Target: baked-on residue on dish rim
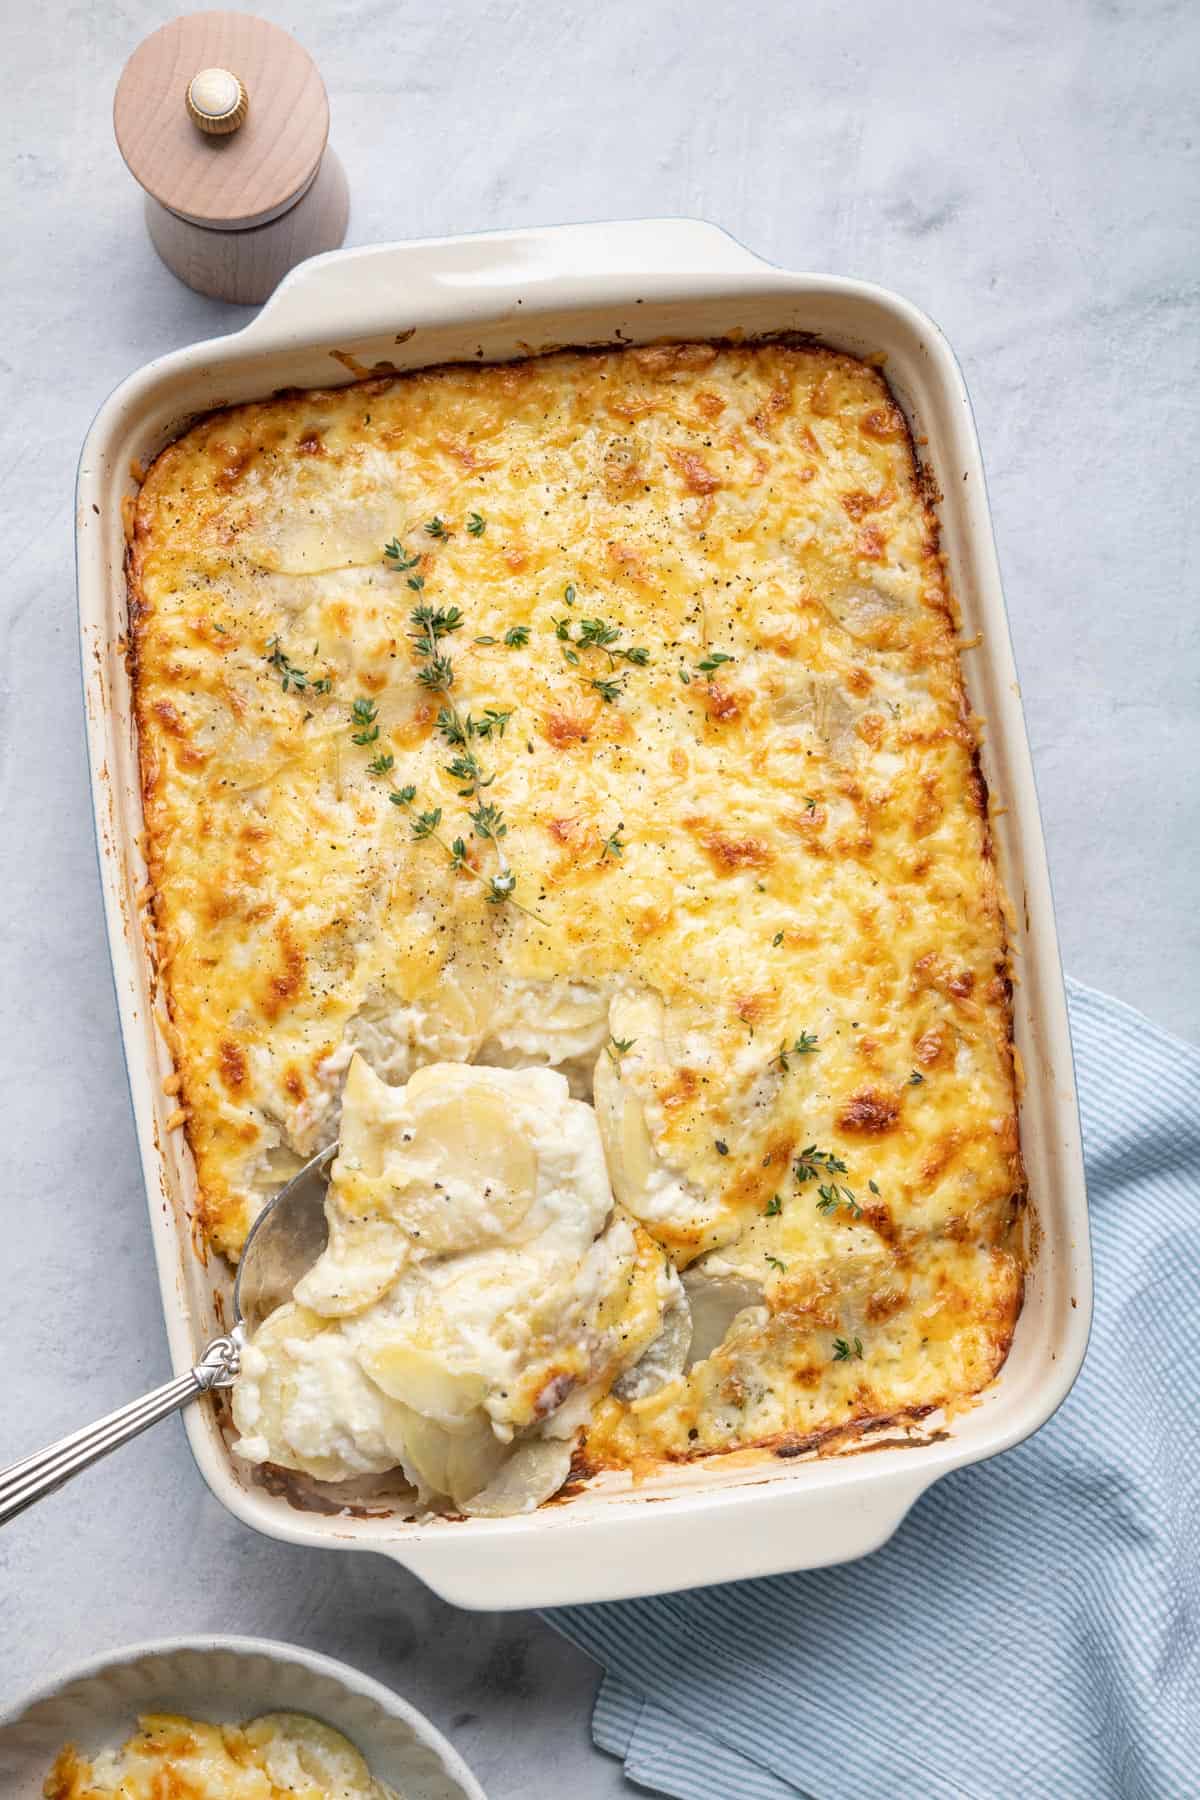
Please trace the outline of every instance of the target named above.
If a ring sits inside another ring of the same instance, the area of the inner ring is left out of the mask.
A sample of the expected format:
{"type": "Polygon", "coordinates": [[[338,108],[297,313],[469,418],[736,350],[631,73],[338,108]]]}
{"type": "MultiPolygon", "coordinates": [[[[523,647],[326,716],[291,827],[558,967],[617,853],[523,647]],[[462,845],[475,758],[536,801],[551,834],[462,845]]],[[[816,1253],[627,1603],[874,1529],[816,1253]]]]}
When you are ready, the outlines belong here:
{"type": "MultiPolygon", "coordinates": [[[[778,1463],[683,1472],[630,1493],[604,1480],[569,1512],[605,1565],[602,1577],[582,1571],[562,1540],[554,1508],[530,1521],[471,1523],[451,1547],[442,1529],[363,1517],[300,1519],[282,1500],[253,1495],[233,1481],[212,1428],[194,1421],[191,1434],[206,1474],[233,1508],[264,1529],[303,1541],[372,1544],[391,1549],[456,1599],[475,1600],[474,1576],[486,1568],[496,1604],[634,1592],[857,1555],[888,1534],[916,1494],[942,1470],[1012,1443],[1053,1410],[1074,1375],[1085,1338],[1088,1300],[1085,1228],[1066,1035],[1044,866],[973,434],[960,378],[936,328],[896,298],[861,284],[770,271],[713,230],[686,222],[527,234],[358,253],[322,260],[284,288],[262,320],[219,358],[190,352],[128,384],[100,420],[81,470],[81,567],[85,638],[98,655],[92,702],[112,696],[123,719],[129,696],[107,652],[117,636],[119,541],[103,508],[92,531],[89,503],[121,494],[129,455],[147,459],[197,410],[279,385],[318,384],[331,349],[358,372],[382,363],[417,366],[456,357],[504,357],[566,341],[807,329],[859,353],[886,351],[889,379],[930,448],[947,494],[940,509],[944,544],[968,628],[988,627],[987,653],[973,660],[973,700],[989,716],[988,772],[1008,807],[997,826],[1016,895],[1021,978],[1016,997],[1017,1046],[1040,1079],[1030,1084],[1022,1109],[1026,1153],[1047,1232],[1013,1353],[983,1405],[932,1446],[806,1469],[802,1486],[778,1463]],[[526,299],[519,332],[509,323],[499,296],[518,281],[526,299]],[[725,1522],[752,1511],[759,1530],[731,1534],[725,1522]],[[492,1552],[514,1535],[522,1550],[516,1563],[492,1552]],[[688,1519],[687,1555],[666,1516],[688,1519]]],[[[127,744],[106,733],[93,703],[92,745],[101,811],[106,792],[116,801],[116,836],[101,845],[138,1117],[166,1124],[170,1109],[153,1093],[138,995],[147,985],[120,948],[136,946],[126,909],[140,882],[126,883],[123,848],[137,814],[127,744]]],[[[178,1252],[165,1215],[156,1230],[176,1354],[185,1356],[193,1335],[171,1297],[185,1283],[198,1322],[209,1304],[178,1252]]],[[[187,1184],[188,1170],[158,1156],[144,1134],[149,1172],[187,1184]]]]}

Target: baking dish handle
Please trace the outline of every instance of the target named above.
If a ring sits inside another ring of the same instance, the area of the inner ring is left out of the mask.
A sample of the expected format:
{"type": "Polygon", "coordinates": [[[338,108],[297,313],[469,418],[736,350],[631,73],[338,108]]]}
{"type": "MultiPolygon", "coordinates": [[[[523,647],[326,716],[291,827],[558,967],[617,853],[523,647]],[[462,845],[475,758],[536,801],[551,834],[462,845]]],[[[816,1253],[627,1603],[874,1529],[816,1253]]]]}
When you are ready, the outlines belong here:
{"type": "Polygon", "coordinates": [[[582,304],[610,283],[627,291],[631,277],[643,277],[650,292],[669,279],[690,275],[749,274],[771,268],[717,225],[688,218],[665,218],[512,230],[452,238],[416,240],[331,252],[299,264],[282,282],[260,313],[238,336],[241,343],[259,340],[311,342],[346,333],[348,323],[357,335],[445,316],[448,306],[459,312],[475,288],[492,316],[507,289],[515,302],[536,292],[539,306],[549,297],[568,305],[575,291],[582,304]]]}

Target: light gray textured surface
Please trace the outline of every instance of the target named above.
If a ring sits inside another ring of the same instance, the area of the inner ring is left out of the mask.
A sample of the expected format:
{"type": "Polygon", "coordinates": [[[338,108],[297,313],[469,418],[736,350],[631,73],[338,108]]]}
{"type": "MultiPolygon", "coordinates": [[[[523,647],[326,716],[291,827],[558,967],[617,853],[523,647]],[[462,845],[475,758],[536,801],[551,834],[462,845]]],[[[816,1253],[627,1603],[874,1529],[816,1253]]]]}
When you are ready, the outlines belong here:
{"type": "MultiPolygon", "coordinates": [[[[708,216],[778,263],[862,275],[903,291],[939,319],[962,358],[977,410],[1045,814],[1067,967],[1193,1038],[1200,1035],[1196,887],[1200,748],[1192,474],[1199,452],[1194,71],[1200,15],[1181,4],[1006,5],[660,4],[620,0],[586,13],[520,0],[429,8],[351,0],[324,8],[298,0],[279,18],[315,53],[332,95],[333,137],[351,180],[351,242],[532,223],[674,213],[708,216]]],[[[236,326],[243,315],[188,293],[156,263],[109,129],[110,96],[125,57],[169,8],[54,0],[6,11],[0,219],[9,252],[0,343],[0,447],[8,555],[0,602],[0,840],[5,846],[0,952],[0,1124],[6,1145],[0,1459],[25,1451],[166,1375],[166,1357],[107,966],[86,785],[74,619],[72,487],[79,443],[100,400],[128,371],[162,350],[236,326]]],[[[250,1536],[209,1498],[172,1423],[2,1533],[0,1706],[51,1667],[120,1640],[210,1627],[288,1637],[346,1657],[403,1691],[452,1733],[496,1799],[630,1791],[586,1739],[592,1666],[533,1619],[455,1614],[382,1560],[302,1552],[250,1536]]]]}

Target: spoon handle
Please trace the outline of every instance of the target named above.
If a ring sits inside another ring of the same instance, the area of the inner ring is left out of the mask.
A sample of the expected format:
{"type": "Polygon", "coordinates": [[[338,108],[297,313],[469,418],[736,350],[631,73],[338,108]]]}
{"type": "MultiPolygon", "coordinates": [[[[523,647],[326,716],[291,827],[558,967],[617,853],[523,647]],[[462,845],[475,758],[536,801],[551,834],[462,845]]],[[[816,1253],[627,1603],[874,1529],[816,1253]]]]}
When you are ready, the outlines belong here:
{"type": "Polygon", "coordinates": [[[45,1449],[0,1470],[0,1525],[12,1518],[161,1419],[174,1412],[201,1393],[231,1385],[238,1368],[240,1346],[235,1336],[214,1339],[206,1348],[195,1367],[87,1427],[61,1439],[45,1449]]]}

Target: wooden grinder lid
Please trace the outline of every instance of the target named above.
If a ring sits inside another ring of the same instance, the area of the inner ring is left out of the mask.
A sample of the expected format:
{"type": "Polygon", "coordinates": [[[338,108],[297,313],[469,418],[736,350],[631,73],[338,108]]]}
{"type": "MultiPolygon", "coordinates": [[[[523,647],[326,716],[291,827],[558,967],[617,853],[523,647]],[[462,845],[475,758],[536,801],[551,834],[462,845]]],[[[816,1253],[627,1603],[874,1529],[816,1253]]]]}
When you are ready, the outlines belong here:
{"type": "Polygon", "coordinates": [[[211,11],[180,17],[157,30],[136,49],[121,75],[114,101],[114,126],[120,153],[140,185],[161,205],[193,223],[213,228],[244,229],[280,215],[307,189],[319,167],[328,136],[329,108],[324,84],[313,60],[286,31],[250,14],[211,11]],[[245,90],[237,113],[205,126],[189,108],[189,88],[200,72],[229,71],[245,90]]]}

